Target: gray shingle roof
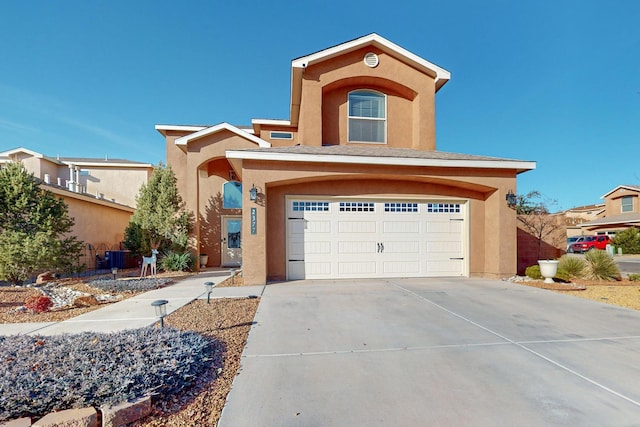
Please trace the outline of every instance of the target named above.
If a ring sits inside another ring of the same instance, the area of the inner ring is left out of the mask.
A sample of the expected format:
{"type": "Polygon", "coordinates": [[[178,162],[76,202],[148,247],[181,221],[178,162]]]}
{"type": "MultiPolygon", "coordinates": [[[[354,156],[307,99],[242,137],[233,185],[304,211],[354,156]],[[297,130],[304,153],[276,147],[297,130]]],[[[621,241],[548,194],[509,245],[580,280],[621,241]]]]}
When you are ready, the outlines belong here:
{"type": "Polygon", "coordinates": [[[364,145],[360,146],[352,145],[328,145],[326,146],[293,146],[238,150],[238,151],[259,152],[279,153],[288,154],[325,155],[370,157],[388,157],[414,159],[458,160],[497,161],[495,162],[514,161],[522,161],[520,160],[484,156],[436,151],[430,151],[399,148],[391,148],[384,146],[376,146],[364,145]]]}

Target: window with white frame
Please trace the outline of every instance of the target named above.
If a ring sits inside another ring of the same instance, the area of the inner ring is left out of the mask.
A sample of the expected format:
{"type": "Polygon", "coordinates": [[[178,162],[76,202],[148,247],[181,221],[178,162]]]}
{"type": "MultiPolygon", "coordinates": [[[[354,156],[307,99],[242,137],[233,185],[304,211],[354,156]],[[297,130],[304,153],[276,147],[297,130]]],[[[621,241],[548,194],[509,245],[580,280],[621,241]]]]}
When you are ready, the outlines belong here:
{"type": "Polygon", "coordinates": [[[631,196],[623,196],[621,200],[621,212],[632,212],[633,210],[633,197],[631,196]]]}
{"type": "Polygon", "coordinates": [[[227,181],[223,186],[223,209],[242,209],[242,183],[235,181],[227,181]]]}
{"type": "Polygon", "coordinates": [[[386,143],[386,96],[378,92],[367,90],[358,90],[349,93],[348,98],[348,138],[349,142],[363,142],[386,143]]]}

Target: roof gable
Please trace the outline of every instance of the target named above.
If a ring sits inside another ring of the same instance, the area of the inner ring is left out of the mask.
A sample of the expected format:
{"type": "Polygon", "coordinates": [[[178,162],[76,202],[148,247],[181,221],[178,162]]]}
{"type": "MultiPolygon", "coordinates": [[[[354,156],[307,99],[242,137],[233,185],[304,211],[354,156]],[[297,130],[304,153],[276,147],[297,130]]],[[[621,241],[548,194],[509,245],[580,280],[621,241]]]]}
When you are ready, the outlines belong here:
{"type": "Polygon", "coordinates": [[[271,146],[270,143],[235,126],[229,124],[229,123],[224,122],[214,126],[208,127],[188,135],[179,138],[175,140],[175,144],[179,146],[186,146],[189,142],[223,131],[229,131],[256,144],[263,149],[271,146]]]}
{"type": "Polygon", "coordinates": [[[602,196],[601,195],[601,199],[605,199],[606,198],[620,189],[629,190],[636,193],[640,193],[640,186],[634,185],[620,185],[615,188],[602,196]]]}
{"type": "Polygon", "coordinates": [[[292,68],[306,68],[306,67],[367,46],[374,46],[386,53],[402,61],[433,77],[436,81],[436,91],[440,89],[450,78],[450,72],[430,62],[395,44],[376,33],[373,33],[336,46],[328,48],[312,54],[292,60],[292,68]]]}

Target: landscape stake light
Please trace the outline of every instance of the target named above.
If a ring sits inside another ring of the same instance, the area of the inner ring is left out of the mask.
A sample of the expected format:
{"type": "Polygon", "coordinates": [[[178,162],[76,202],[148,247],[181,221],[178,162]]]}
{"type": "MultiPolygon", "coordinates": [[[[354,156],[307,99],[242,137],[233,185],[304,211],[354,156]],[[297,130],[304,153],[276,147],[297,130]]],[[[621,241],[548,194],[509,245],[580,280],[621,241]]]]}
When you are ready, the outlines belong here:
{"type": "Polygon", "coordinates": [[[117,276],[118,269],[117,267],[113,267],[111,270],[113,276],[113,280],[116,280],[116,276],[117,276]]]}
{"type": "Polygon", "coordinates": [[[206,282],[204,283],[207,293],[207,303],[210,304],[210,295],[212,291],[214,283],[212,282],[206,282]]]}
{"type": "Polygon", "coordinates": [[[158,317],[160,321],[160,325],[162,329],[164,327],[163,323],[163,319],[166,315],[167,314],[167,310],[166,306],[169,302],[166,300],[156,300],[151,303],[155,310],[156,317],[158,317]]]}

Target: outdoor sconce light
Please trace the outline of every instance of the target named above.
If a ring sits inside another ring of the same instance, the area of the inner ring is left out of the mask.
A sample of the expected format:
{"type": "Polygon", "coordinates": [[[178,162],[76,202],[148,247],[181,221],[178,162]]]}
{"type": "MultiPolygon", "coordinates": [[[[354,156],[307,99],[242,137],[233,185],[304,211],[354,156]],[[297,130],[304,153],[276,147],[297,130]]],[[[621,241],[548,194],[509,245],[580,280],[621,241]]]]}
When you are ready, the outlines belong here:
{"type": "Polygon", "coordinates": [[[117,276],[118,269],[117,267],[113,267],[111,270],[113,276],[113,280],[116,280],[116,276],[117,276]]]}
{"type": "Polygon", "coordinates": [[[257,200],[257,195],[258,191],[254,184],[252,184],[252,186],[250,190],[249,189],[250,200],[254,202],[257,200]]]}
{"type": "Polygon", "coordinates": [[[214,284],[213,282],[205,282],[204,285],[206,289],[207,295],[207,304],[210,304],[210,295],[212,291],[214,284]]]}
{"type": "Polygon", "coordinates": [[[151,303],[155,310],[156,317],[158,317],[160,321],[160,325],[162,329],[164,327],[163,323],[163,319],[167,314],[167,310],[166,306],[169,302],[166,300],[156,300],[151,303]]]}
{"type": "Polygon", "coordinates": [[[509,190],[505,197],[508,207],[513,208],[516,206],[517,202],[517,196],[510,190],[509,190]]]}

